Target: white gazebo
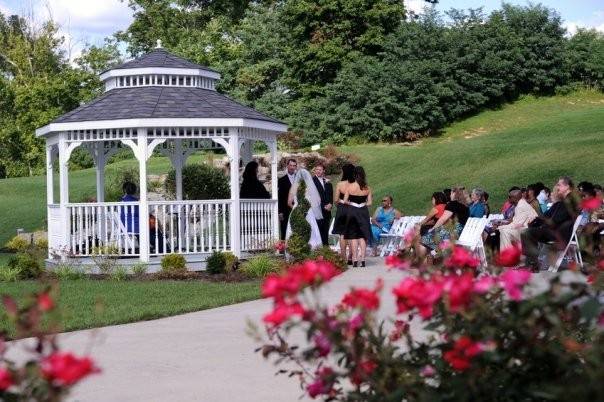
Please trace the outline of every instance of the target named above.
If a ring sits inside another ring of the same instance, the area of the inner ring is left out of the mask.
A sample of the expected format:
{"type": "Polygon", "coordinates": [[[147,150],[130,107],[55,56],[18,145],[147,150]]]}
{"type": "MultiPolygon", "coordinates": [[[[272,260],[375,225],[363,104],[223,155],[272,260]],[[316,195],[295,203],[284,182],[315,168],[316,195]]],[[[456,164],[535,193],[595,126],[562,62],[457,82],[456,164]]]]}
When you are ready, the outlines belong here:
{"type": "Polygon", "coordinates": [[[172,253],[184,254],[191,262],[202,261],[215,250],[229,251],[239,256],[246,252],[268,248],[279,235],[277,204],[277,136],[287,130],[287,125],[241,104],[217,92],[214,87],[221,75],[210,69],[178,57],[161,48],[157,48],[141,57],[104,72],[100,77],[105,85],[105,92],[98,98],[56,119],[35,132],[46,140],[48,225],[50,258],[54,256],[85,258],[101,251],[111,249],[121,257],[146,262],[158,262],[162,255],[172,253]],[[225,148],[230,164],[230,199],[214,200],[183,200],[182,171],[188,156],[199,150],[219,148],[225,148]],[[125,145],[131,148],[139,164],[140,197],[138,202],[104,202],[104,173],[106,160],[125,145]],[[270,150],[272,200],[239,199],[240,164],[251,160],[254,141],[265,142],[270,150]],[[68,162],[71,154],[76,147],[83,147],[92,153],[96,169],[96,203],[70,203],[68,162]],[[171,201],[149,201],[147,193],[147,161],[156,149],[169,158],[176,173],[176,199],[171,201]],[[54,193],[53,163],[57,158],[59,166],[59,188],[58,201],[54,193]]]}

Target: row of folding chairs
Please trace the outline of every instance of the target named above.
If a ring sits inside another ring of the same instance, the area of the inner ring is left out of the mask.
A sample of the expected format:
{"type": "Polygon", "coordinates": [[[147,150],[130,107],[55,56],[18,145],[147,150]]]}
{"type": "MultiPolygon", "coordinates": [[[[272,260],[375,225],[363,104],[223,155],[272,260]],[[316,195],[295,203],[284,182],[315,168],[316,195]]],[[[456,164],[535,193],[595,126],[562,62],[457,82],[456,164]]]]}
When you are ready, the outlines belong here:
{"type": "Polygon", "coordinates": [[[388,233],[382,234],[383,243],[380,254],[382,257],[395,254],[399,249],[404,241],[405,234],[410,230],[414,230],[416,225],[420,223],[426,216],[404,216],[394,221],[388,233]]]}

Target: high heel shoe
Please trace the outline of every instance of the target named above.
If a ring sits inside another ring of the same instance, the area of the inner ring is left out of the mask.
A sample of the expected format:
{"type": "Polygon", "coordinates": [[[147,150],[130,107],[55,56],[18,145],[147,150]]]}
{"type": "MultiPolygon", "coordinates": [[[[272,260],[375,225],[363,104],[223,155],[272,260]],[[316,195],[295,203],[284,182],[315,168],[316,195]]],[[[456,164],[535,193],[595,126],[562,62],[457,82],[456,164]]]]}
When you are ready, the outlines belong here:
{"type": "Polygon", "coordinates": [[[359,266],[363,267],[366,267],[366,265],[365,261],[361,261],[361,265],[359,266]]]}
{"type": "Polygon", "coordinates": [[[347,265],[352,265],[353,264],[352,260],[348,260],[347,263],[347,265]]]}
{"type": "Polygon", "coordinates": [[[354,269],[355,268],[358,267],[358,262],[356,261],[354,261],[352,265],[354,269]]]}

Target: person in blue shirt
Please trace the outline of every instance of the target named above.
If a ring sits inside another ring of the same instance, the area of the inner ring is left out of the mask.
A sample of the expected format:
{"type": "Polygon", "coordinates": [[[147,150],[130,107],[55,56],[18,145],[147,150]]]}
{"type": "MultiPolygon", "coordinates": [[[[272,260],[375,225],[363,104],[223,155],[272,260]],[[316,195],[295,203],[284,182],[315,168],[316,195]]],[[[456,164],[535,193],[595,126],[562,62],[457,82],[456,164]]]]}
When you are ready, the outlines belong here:
{"type": "Polygon", "coordinates": [[[470,212],[469,217],[481,218],[486,215],[486,209],[485,205],[483,201],[484,197],[484,189],[476,188],[472,190],[470,197],[471,199],[471,203],[469,206],[469,210],[470,212]]]}
{"type": "MultiPolygon", "coordinates": [[[[134,206],[123,206],[119,208],[121,209],[120,216],[121,220],[128,233],[139,234],[139,209],[138,204],[134,206]]],[[[140,200],[136,197],[137,187],[134,183],[130,182],[125,182],[122,187],[124,194],[121,199],[122,202],[137,202],[140,200]]]]}

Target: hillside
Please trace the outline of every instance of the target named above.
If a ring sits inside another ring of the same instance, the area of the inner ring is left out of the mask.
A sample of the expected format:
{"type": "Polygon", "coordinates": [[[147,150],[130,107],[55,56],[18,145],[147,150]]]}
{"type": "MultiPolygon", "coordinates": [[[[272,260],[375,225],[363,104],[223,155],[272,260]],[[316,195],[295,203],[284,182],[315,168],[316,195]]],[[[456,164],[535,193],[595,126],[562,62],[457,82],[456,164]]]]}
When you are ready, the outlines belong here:
{"type": "MultiPolygon", "coordinates": [[[[387,193],[394,195],[396,207],[410,214],[424,213],[428,207],[431,193],[444,187],[460,184],[470,187],[481,186],[491,194],[493,207],[499,206],[505,197],[506,189],[513,185],[525,185],[539,180],[550,186],[559,175],[568,174],[577,179],[604,183],[604,94],[586,91],[569,95],[544,98],[525,97],[498,110],[488,111],[454,124],[445,130],[440,137],[425,140],[413,145],[397,145],[387,144],[347,146],[342,150],[357,154],[367,171],[369,182],[378,198],[387,193]]],[[[45,227],[45,177],[29,177],[0,180],[0,245],[4,244],[15,232],[15,228],[24,228],[29,231],[45,227]]],[[[90,169],[70,173],[71,200],[80,201],[84,195],[94,195],[94,171],[90,169]]],[[[166,158],[151,158],[149,165],[150,174],[166,172],[170,167],[166,158]]],[[[135,161],[123,161],[107,167],[107,175],[116,170],[135,165],[135,161]]]]}
{"type": "Polygon", "coordinates": [[[377,197],[392,193],[395,199],[395,206],[408,214],[424,214],[429,207],[431,192],[459,184],[468,187],[481,187],[491,194],[491,208],[498,208],[504,200],[508,188],[514,185],[523,186],[540,180],[551,187],[559,175],[569,175],[578,181],[587,180],[604,184],[604,94],[588,91],[582,91],[571,95],[546,98],[525,97],[498,110],[488,111],[452,125],[443,132],[442,136],[429,139],[411,146],[397,145],[364,145],[344,147],[345,151],[358,154],[368,173],[368,179],[377,197]]]}

